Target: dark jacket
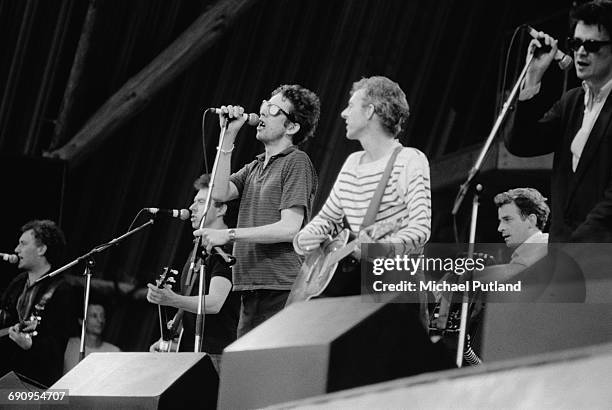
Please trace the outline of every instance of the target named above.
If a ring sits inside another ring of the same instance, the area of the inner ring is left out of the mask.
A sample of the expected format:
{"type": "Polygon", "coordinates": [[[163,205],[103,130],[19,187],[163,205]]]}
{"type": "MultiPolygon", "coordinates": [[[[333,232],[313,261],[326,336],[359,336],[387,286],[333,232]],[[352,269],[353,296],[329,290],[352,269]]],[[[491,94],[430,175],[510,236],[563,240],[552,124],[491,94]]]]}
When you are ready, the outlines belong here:
{"type": "Polygon", "coordinates": [[[582,124],[584,108],[584,89],[576,88],[566,92],[546,113],[542,97],[538,95],[528,101],[519,101],[506,126],[505,141],[506,148],[513,154],[519,156],[536,156],[554,152],[554,158],[551,185],[551,213],[550,242],[612,242],[612,95],[608,97],[590,134],[575,173],[572,169],[572,154],[569,146],[582,124]]]}

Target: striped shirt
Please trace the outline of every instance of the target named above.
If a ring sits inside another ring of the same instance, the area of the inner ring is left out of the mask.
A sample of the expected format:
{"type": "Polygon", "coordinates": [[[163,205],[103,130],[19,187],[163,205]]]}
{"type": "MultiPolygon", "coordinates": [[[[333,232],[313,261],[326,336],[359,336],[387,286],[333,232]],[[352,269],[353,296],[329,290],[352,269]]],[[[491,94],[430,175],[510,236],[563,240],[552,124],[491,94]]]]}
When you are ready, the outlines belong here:
{"type": "MultiPolygon", "coordinates": [[[[429,166],[426,156],[417,149],[404,147],[399,153],[386,186],[376,218],[376,222],[402,220],[399,231],[389,234],[376,242],[393,243],[397,254],[422,252],[423,247],[430,237],[431,227],[431,202],[429,166]]],[[[301,232],[336,235],[342,228],[343,219],[345,216],[352,232],[358,234],[371,200],[391,155],[369,163],[359,164],[365,151],[359,151],[350,155],[345,162],[326,202],[319,213],[301,232]]]]}
{"type": "MultiPolygon", "coordinates": [[[[282,152],[270,157],[268,164],[264,167],[265,154],[258,155],[256,159],[229,177],[237,188],[240,198],[240,203],[237,227],[256,227],[275,223],[281,220],[281,211],[294,207],[304,208],[304,223],[308,220],[317,187],[317,175],[307,154],[292,145],[282,152]]],[[[294,282],[303,260],[294,250],[291,242],[273,243],[254,243],[241,241],[234,244],[234,251],[237,261],[233,269],[233,278],[234,290],[240,291],[260,289],[279,290],[289,290],[294,282]]]]}

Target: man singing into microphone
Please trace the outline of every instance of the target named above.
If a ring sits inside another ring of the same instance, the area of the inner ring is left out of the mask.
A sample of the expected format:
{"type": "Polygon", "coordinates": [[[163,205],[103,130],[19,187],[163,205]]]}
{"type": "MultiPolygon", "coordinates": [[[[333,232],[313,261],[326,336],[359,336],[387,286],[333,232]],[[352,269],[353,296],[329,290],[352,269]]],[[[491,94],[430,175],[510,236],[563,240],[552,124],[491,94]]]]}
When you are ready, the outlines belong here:
{"type": "Polygon", "coordinates": [[[510,119],[505,143],[510,152],[519,156],[535,156],[554,152],[554,160],[551,191],[552,201],[552,218],[550,228],[550,242],[612,242],[612,141],[611,136],[612,100],[609,96],[612,85],[612,1],[597,0],[580,5],[571,12],[573,28],[568,44],[574,55],[576,73],[583,86],[568,91],[545,113],[543,103],[544,98],[539,91],[541,79],[557,53],[557,41],[545,33],[539,33],[539,38],[531,41],[529,51],[535,56],[529,68],[514,114],[510,119]],[[550,46],[548,52],[544,46],[550,46]]]}
{"type": "Polygon", "coordinates": [[[21,229],[22,233],[15,251],[19,259],[19,268],[23,271],[11,282],[0,300],[0,352],[0,376],[12,370],[44,385],[50,386],[61,377],[63,368],[63,356],[70,333],[72,323],[76,318],[71,288],[60,276],[33,284],[36,280],[59,266],[65,244],[64,234],[54,222],[47,220],[34,220],[24,225],[21,229]],[[33,315],[40,315],[40,322],[29,319],[33,315]],[[6,336],[2,330],[8,330],[6,336]]]}
{"type": "Polygon", "coordinates": [[[320,113],[319,98],[312,92],[298,85],[284,85],[273,91],[269,101],[263,100],[260,109],[260,120],[255,137],[264,144],[265,152],[230,176],[230,160],[237,132],[245,122],[244,109],[238,106],[223,106],[222,111],[230,119],[225,136],[218,165],[218,173],[212,195],[216,200],[227,201],[236,198],[241,198],[237,228],[226,230],[202,229],[195,232],[195,236],[202,236],[203,242],[208,247],[235,241],[234,255],[237,259],[233,274],[234,288],[241,293],[241,307],[238,335],[240,337],[282,309],[301,265],[301,258],[293,251],[292,242],[294,236],[308,220],[317,185],[317,177],[312,164],[307,155],[296,147],[315,132],[320,113]]]}
{"type": "MultiPolygon", "coordinates": [[[[206,294],[204,311],[205,315],[203,351],[208,353],[218,372],[222,350],[236,339],[236,332],[240,302],[237,294],[232,291],[231,268],[220,255],[214,252],[205,257],[205,288],[206,294]]],[[[147,300],[152,303],[183,309],[185,313],[182,320],[184,329],[181,341],[180,351],[194,351],[195,323],[198,306],[199,276],[199,262],[190,276],[189,268],[193,255],[190,256],[184,266],[181,278],[180,293],[176,293],[169,288],[160,289],[155,285],[149,283],[148,288],[147,300]],[[191,285],[191,291],[188,295],[184,294],[191,285]]],[[[203,174],[193,183],[197,192],[190,208],[192,228],[196,229],[200,226],[208,194],[210,178],[208,174],[203,174]]],[[[225,220],[228,208],[226,203],[214,202],[210,206],[204,225],[207,229],[228,229],[225,220]]],[[[160,340],[151,346],[150,351],[159,351],[160,340]]],[[[229,253],[231,249],[223,249],[229,253]]]]}

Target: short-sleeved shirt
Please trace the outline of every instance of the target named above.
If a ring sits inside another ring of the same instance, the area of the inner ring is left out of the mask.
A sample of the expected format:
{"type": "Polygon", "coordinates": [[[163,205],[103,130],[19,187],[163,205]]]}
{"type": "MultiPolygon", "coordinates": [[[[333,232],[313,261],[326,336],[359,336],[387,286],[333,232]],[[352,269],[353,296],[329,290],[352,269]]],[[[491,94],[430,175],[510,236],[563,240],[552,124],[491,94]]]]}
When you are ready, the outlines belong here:
{"type": "MultiPolygon", "coordinates": [[[[317,187],[317,175],[307,154],[293,146],[269,158],[268,164],[264,167],[265,154],[261,154],[252,162],[246,165],[237,172],[231,175],[230,180],[236,186],[241,200],[238,217],[237,228],[264,226],[281,220],[281,211],[294,207],[302,207],[304,211],[303,227],[308,220],[317,187]]],[[[302,258],[294,252],[291,242],[267,244],[246,242],[236,242],[234,246],[234,255],[238,259],[233,271],[234,290],[252,290],[257,289],[290,290],[302,263],[302,258]]]]}
{"type": "MultiPolygon", "coordinates": [[[[236,340],[240,305],[240,299],[238,294],[230,291],[223,305],[217,314],[205,314],[204,335],[202,350],[207,353],[220,354],[226,346],[236,340]]],[[[211,254],[205,260],[205,294],[209,293],[211,279],[216,276],[223,277],[231,281],[231,267],[217,254],[211,254]]],[[[197,315],[193,313],[185,311],[183,318],[183,327],[184,331],[181,341],[180,352],[188,352],[194,350],[195,324],[197,315]]],[[[186,282],[191,259],[191,254],[183,269],[181,280],[181,293],[185,292],[188,285],[186,282]]],[[[197,296],[199,291],[199,280],[196,276],[189,296],[197,296]]],[[[192,274],[199,275],[199,263],[192,274]]],[[[230,250],[224,247],[225,252],[230,250]]]]}

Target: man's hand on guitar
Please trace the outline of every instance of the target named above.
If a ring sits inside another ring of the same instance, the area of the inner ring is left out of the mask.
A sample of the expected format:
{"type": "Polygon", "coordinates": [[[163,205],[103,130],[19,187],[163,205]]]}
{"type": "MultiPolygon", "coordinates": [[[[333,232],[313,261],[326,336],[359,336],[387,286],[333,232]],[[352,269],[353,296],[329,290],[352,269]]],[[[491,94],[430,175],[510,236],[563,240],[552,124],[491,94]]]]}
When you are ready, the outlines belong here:
{"type": "Polygon", "coordinates": [[[216,229],[202,228],[193,232],[194,236],[198,237],[202,237],[202,243],[206,248],[206,249],[209,254],[214,246],[220,246],[224,245],[230,241],[229,231],[225,229],[216,229]]]}
{"type": "Polygon", "coordinates": [[[148,290],[147,295],[147,299],[149,302],[165,306],[176,306],[176,302],[177,294],[171,290],[170,285],[166,285],[161,289],[155,285],[151,284],[147,284],[148,290]]]}
{"type": "Polygon", "coordinates": [[[150,352],[156,353],[160,352],[177,351],[177,344],[174,340],[170,341],[171,345],[170,349],[164,351],[161,347],[162,339],[160,338],[154,343],[150,346],[149,351],[150,352]]]}
{"type": "MultiPolygon", "coordinates": [[[[358,236],[358,240],[360,244],[368,243],[372,243],[376,242],[376,240],[372,238],[371,233],[372,235],[373,229],[374,227],[371,226],[361,231],[358,236]]],[[[361,246],[358,246],[351,254],[355,259],[360,260],[361,260],[361,246]]]]}
{"type": "Polygon", "coordinates": [[[307,254],[312,252],[318,248],[319,248],[320,244],[326,240],[329,236],[325,234],[316,234],[305,232],[298,235],[297,242],[298,246],[303,252],[307,254]]]}
{"type": "Polygon", "coordinates": [[[29,350],[32,346],[32,337],[31,333],[36,325],[32,329],[27,329],[32,325],[27,323],[26,327],[22,329],[19,323],[9,328],[9,337],[19,346],[24,350],[29,350]]]}

